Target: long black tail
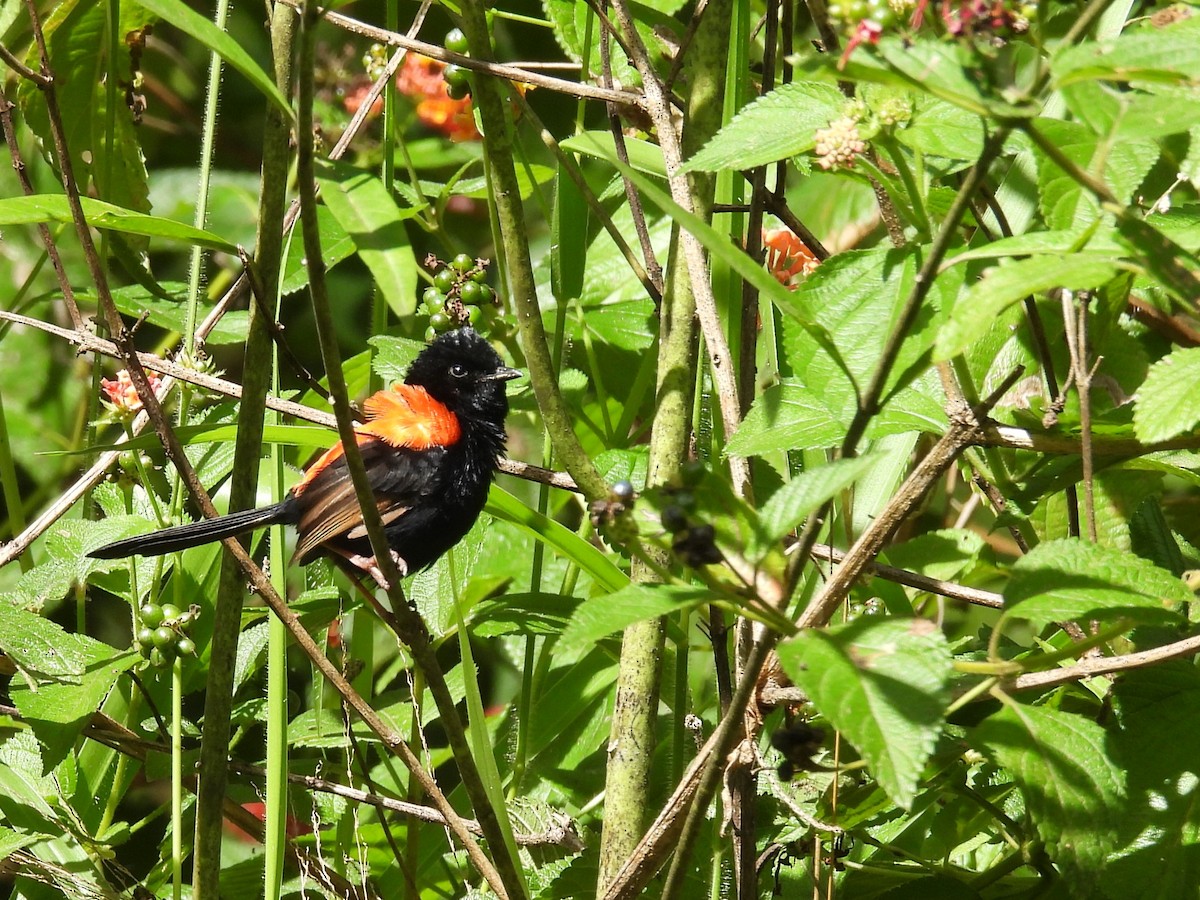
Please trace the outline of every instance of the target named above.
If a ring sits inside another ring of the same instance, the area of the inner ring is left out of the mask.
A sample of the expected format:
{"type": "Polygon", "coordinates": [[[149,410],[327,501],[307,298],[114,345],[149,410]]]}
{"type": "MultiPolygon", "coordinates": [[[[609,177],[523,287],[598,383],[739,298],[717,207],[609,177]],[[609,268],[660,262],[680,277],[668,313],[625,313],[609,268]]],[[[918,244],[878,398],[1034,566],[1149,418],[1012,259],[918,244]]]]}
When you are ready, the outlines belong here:
{"type": "Polygon", "coordinates": [[[290,497],[279,503],[271,506],[242,511],[197,522],[168,528],[107,544],[88,553],[90,558],[105,559],[122,558],[135,555],[154,556],[184,549],[238,535],[251,530],[275,524],[292,524],[296,518],[295,502],[290,497]]]}

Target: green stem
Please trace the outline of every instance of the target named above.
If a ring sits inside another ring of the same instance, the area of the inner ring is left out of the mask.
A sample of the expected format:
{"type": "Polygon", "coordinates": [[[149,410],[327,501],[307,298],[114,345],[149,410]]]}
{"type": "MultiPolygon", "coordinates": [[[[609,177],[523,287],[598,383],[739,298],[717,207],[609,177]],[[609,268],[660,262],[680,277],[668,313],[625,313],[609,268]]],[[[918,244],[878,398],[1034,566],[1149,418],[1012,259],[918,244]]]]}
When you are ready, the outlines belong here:
{"type": "MultiPolygon", "coordinates": [[[[573,416],[559,390],[537,301],[535,280],[528,241],[528,230],[520,200],[521,196],[513,160],[511,110],[494,78],[475,76],[473,94],[485,135],[483,150],[493,184],[491,198],[500,233],[500,240],[511,301],[516,311],[518,327],[534,392],[547,430],[552,437],[556,455],[588,499],[595,499],[607,494],[607,487],[573,431],[573,416]]],[[[484,5],[478,0],[467,0],[462,5],[464,30],[473,58],[493,61],[484,5]]]]}
{"type": "MultiPolygon", "coordinates": [[[[207,684],[196,803],[196,836],[194,848],[194,900],[218,900],[222,833],[233,682],[243,602],[244,577],[234,556],[223,554],[213,622],[209,675],[207,684]]],[[[243,386],[230,492],[230,510],[241,510],[253,504],[256,495],[266,396],[272,369],[260,363],[271,354],[271,337],[262,310],[275,307],[265,298],[263,303],[252,302],[244,357],[243,386]]],[[[262,179],[255,247],[258,282],[273,289],[279,282],[285,202],[289,168],[291,125],[279,110],[268,104],[264,129],[262,179]]],[[[291,91],[294,12],[283,4],[276,4],[271,17],[272,50],[277,87],[288,97],[291,91]]]]}
{"type": "Polygon", "coordinates": [[[176,655],[171,668],[172,675],[171,684],[172,707],[171,718],[171,785],[172,879],[174,900],[181,900],[183,888],[183,780],[182,713],[183,686],[182,681],[182,657],[176,655]]]}

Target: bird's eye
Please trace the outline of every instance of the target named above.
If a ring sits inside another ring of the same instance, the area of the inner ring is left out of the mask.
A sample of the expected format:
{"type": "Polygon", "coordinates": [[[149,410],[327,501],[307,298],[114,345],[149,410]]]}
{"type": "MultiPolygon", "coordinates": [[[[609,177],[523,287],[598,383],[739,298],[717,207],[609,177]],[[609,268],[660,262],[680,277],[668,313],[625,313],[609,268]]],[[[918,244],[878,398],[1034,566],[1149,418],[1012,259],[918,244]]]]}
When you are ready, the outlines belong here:
{"type": "Polygon", "coordinates": [[[452,376],[456,378],[464,378],[467,374],[467,370],[465,366],[461,364],[452,364],[449,371],[452,376]]]}

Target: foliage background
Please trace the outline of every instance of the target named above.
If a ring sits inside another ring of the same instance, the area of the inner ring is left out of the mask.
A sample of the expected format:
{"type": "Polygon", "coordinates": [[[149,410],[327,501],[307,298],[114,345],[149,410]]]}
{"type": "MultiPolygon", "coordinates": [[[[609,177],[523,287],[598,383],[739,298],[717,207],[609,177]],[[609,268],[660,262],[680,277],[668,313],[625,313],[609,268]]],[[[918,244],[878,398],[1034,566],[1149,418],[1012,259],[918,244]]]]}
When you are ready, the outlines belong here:
{"type": "Polygon", "coordinates": [[[0,320],[0,474],[9,543],[0,548],[0,888],[16,896],[507,896],[1185,897],[1198,882],[1195,650],[1197,351],[1197,21],[1189,4],[977,2],[908,7],[747,2],[346,4],[338,14],[440,45],[460,25],[471,53],[565,80],[517,92],[502,77],[472,76],[483,141],[453,141],[417,119],[415,102],[363,61],[377,35],[332,16],[305,24],[289,6],[230,8],[224,37],[175,0],[38,4],[63,121],[54,133],[29,4],[0,4],[11,155],[31,181],[0,170],[2,309],[34,321],[0,320]],[[450,556],[403,587],[421,618],[380,615],[324,562],[288,572],[282,533],[251,547],[296,615],[287,634],[265,583],[213,546],[162,561],[92,562],[86,550],[204,507],[178,479],[159,442],[175,435],[218,504],[271,501],[331,436],[326,389],[355,398],[401,376],[428,326],[426,255],[486,257],[504,305],[486,326],[507,357],[530,372],[512,393],[509,457],[569,473],[579,493],[502,475],[482,522],[450,556]],[[99,402],[100,382],[132,348],[195,366],[187,335],[237,284],[246,247],[266,288],[257,307],[241,292],[203,346],[209,372],[245,386],[245,401],[179,387],[131,453],[108,455],[112,477],[83,491],[78,475],[126,434],[99,402]],[[158,667],[132,649],[144,601],[197,607],[189,651],[158,667]],[[400,736],[482,838],[452,835],[396,744],[400,736]],[[385,98],[337,163],[324,161],[375,76],[385,98]],[[281,244],[283,203],[313,188],[321,188],[321,215],[281,244]],[[81,194],[119,207],[83,206],[94,247],[77,232],[68,200],[81,194]],[[310,410],[269,419],[254,398],[268,391],[310,410]],[[93,315],[116,346],[79,355],[93,315]],[[57,278],[35,223],[46,222],[65,271],[57,278]],[[59,136],[74,160],[78,191],[63,185],[59,136]],[[276,359],[266,322],[278,319],[291,358],[276,359]],[[631,510],[613,485],[625,479],[640,493],[631,510]],[[201,180],[211,181],[207,212],[195,220],[201,180]],[[219,81],[207,75],[213,49],[228,63],[219,81]]]}

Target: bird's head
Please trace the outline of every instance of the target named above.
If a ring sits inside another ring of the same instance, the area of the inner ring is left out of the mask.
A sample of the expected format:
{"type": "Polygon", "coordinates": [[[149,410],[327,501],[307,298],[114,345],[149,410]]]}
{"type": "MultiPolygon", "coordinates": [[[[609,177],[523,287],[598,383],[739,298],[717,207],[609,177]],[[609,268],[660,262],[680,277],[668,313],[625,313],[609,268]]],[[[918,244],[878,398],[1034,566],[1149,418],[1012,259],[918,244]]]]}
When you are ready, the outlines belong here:
{"type": "Polygon", "coordinates": [[[505,366],[499,355],[486,340],[473,329],[466,327],[440,335],[420,353],[411,365],[405,380],[406,384],[422,387],[433,397],[460,417],[476,418],[502,425],[508,411],[505,382],[520,375],[519,371],[505,366]]]}

